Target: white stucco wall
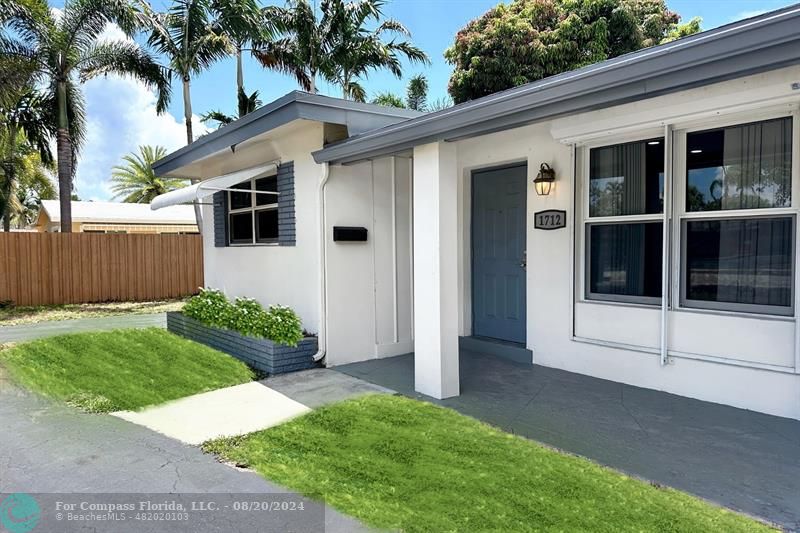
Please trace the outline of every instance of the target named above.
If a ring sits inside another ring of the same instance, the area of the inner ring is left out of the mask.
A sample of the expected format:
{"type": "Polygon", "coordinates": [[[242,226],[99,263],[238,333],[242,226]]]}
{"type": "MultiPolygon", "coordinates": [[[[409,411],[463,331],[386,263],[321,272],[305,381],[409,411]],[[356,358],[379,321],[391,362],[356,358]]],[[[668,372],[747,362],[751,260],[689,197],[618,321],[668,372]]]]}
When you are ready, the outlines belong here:
{"type": "MultiPolygon", "coordinates": [[[[640,131],[659,132],[666,121],[681,126],[730,113],[731,120],[744,122],[765,112],[785,114],[796,111],[800,98],[789,82],[800,80],[800,69],[793,68],[652,100],[457,142],[461,205],[459,247],[461,262],[458,281],[463,295],[460,319],[460,335],[471,334],[470,254],[470,174],[472,170],[523,161],[528,162],[527,305],[527,342],[535,363],[625,383],[793,418],[800,418],[800,375],[795,374],[795,319],[694,310],[669,311],[668,343],[671,363],[662,368],[658,352],[661,320],[660,308],[583,301],[579,278],[573,288],[574,265],[580,263],[580,243],[573,249],[574,179],[571,142],[609,138],[614,143],[619,136],[635,138],[640,131]],[[555,231],[533,230],[533,213],[546,209],[563,209],[568,212],[569,227],[555,231]],[[555,191],[545,198],[536,195],[532,183],[541,162],[548,162],[558,174],[555,191]],[[564,142],[556,142],[554,135],[562,137],[564,142]]],[[[800,207],[797,163],[794,173],[794,209],[800,207]]]]}
{"type": "MultiPolygon", "coordinates": [[[[796,113],[800,93],[791,89],[792,82],[800,81],[800,67],[792,68],[641,102],[451,143],[456,159],[458,215],[457,238],[458,334],[471,334],[470,211],[470,175],[473,170],[522,162],[528,163],[527,278],[527,344],[537,364],[696,398],[800,419],[800,376],[796,372],[795,319],[693,310],[669,312],[668,344],[671,351],[670,364],[662,367],[659,359],[660,308],[582,301],[580,277],[580,245],[575,238],[575,182],[572,143],[614,141],[662,132],[665,122],[681,127],[726,115],[744,122],[765,112],[796,113]],[[546,209],[567,210],[569,227],[554,231],[533,230],[533,213],[546,209]],[[552,195],[537,197],[532,183],[541,162],[548,162],[558,174],[552,195]]],[[[332,165],[326,192],[325,248],[326,252],[328,362],[329,366],[405,353],[413,350],[412,165],[407,157],[395,157],[342,166],[332,165]],[[331,236],[335,225],[367,227],[369,236],[367,243],[334,243],[331,236]]],[[[206,285],[221,288],[230,296],[253,296],[264,304],[281,303],[295,307],[309,331],[319,331],[319,258],[317,188],[323,167],[314,163],[310,153],[322,146],[322,124],[303,123],[261,147],[248,145],[246,155],[230,157],[224,170],[279,158],[295,162],[297,245],[214,248],[211,207],[204,207],[206,285]]],[[[800,147],[795,143],[794,211],[800,207],[800,147]]]]}
{"type": "Polygon", "coordinates": [[[323,127],[321,123],[303,122],[276,140],[272,140],[262,146],[249,147],[248,153],[229,156],[226,160],[225,172],[265,163],[278,157],[283,162],[294,161],[295,181],[296,246],[263,245],[214,247],[213,208],[209,205],[203,206],[204,269],[206,286],[223,290],[229,298],[244,296],[254,298],[264,305],[279,304],[290,306],[299,314],[306,329],[313,333],[319,332],[319,257],[317,193],[322,167],[314,162],[311,153],[322,146],[323,127]]]}
{"type": "Polygon", "coordinates": [[[405,157],[379,159],[354,165],[332,167],[325,191],[326,211],[327,317],[327,363],[333,365],[401,354],[413,351],[411,318],[412,314],[411,233],[411,197],[410,160],[405,157]],[[368,242],[333,242],[333,226],[350,226],[367,227],[368,242]]]}

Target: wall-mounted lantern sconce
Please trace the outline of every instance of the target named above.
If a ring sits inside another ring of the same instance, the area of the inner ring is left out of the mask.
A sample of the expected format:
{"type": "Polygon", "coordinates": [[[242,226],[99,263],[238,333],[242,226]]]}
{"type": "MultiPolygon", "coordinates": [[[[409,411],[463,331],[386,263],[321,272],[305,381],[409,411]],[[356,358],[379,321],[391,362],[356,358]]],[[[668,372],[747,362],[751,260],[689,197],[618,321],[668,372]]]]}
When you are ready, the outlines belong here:
{"type": "Polygon", "coordinates": [[[536,178],[533,180],[537,194],[541,196],[546,196],[550,194],[552,186],[555,181],[555,171],[546,163],[542,163],[540,166],[540,170],[536,178]]]}

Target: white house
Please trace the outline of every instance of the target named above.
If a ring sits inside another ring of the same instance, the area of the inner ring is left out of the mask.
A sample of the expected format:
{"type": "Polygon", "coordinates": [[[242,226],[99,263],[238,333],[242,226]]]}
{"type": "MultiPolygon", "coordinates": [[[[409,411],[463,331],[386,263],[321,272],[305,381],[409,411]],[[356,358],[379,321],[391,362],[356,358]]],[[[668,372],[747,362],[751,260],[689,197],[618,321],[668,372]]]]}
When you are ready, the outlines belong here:
{"type": "Polygon", "coordinates": [[[203,203],[206,283],[233,296],[243,295],[296,308],[307,329],[320,333],[320,355],[331,365],[414,352],[416,390],[438,398],[459,395],[459,341],[520,360],[714,402],[800,419],[800,318],[797,220],[800,198],[800,9],[794,6],[425,115],[294,92],[164,158],[155,166],[158,174],[203,179],[193,187],[157,198],[152,208],[198,199],[203,203]]]}

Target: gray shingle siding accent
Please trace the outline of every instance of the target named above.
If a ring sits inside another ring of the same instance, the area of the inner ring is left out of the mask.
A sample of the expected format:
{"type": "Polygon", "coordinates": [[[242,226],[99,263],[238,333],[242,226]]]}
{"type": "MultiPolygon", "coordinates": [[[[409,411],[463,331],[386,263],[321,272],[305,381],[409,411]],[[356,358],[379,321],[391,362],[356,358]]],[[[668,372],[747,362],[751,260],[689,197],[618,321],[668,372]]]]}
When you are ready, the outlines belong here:
{"type": "Polygon", "coordinates": [[[296,242],[295,207],[294,166],[294,161],[282,163],[278,168],[277,183],[279,196],[278,201],[279,235],[279,244],[282,246],[294,246],[296,242]]]}
{"type": "Polygon", "coordinates": [[[213,197],[213,211],[214,233],[214,243],[215,247],[223,247],[227,246],[227,193],[221,191],[214,194],[213,197]]]}

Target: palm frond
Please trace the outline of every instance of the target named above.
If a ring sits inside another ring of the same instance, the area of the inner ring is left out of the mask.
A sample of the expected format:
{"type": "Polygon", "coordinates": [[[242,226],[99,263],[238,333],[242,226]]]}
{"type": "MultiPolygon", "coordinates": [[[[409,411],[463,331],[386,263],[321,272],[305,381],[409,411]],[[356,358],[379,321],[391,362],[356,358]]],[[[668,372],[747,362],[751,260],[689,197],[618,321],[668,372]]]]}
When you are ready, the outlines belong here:
{"type": "Polygon", "coordinates": [[[165,111],[171,96],[171,90],[169,80],[169,74],[156,62],[154,58],[140,48],[134,41],[118,41],[110,42],[106,41],[94,45],[85,51],[78,65],[81,83],[98,75],[114,74],[130,77],[140,81],[157,93],[157,103],[156,108],[159,113],[165,111]]]}
{"type": "Polygon", "coordinates": [[[217,122],[219,127],[229,124],[235,120],[234,118],[226,114],[219,110],[213,110],[208,112],[201,115],[200,119],[203,123],[212,122],[217,122]]]}
{"type": "Polygon", "coordinates": [[[307,91],[311,89],[311,80],[308,72],[301,58],[301,53],[298,49],[298,45],[289,38],[285,38],[274,41],[259,43],[259,47],[252,50],[252,55],[264,68],[289,75],[295,78],[300,86],[307,91]]]}
{"type": "Polygon", "coordinates": [[[166,148],[159,146],[155,147],[144,145],[139,147],[138,153],[132,153],[123,157],[123,164],[116,166],[112,168],[111,181],[112,185],[111,190],[114,194],[114,199],[122,198],[123,202],[130,203],[149,203],[157,196],[186,185],[186,181],[175,178],[161,178],[156,176],[152,168],[153,163],[166,155],[166,148]]]}

